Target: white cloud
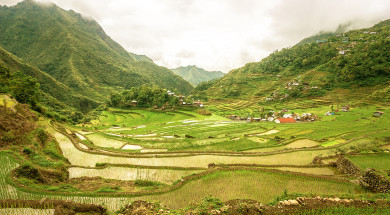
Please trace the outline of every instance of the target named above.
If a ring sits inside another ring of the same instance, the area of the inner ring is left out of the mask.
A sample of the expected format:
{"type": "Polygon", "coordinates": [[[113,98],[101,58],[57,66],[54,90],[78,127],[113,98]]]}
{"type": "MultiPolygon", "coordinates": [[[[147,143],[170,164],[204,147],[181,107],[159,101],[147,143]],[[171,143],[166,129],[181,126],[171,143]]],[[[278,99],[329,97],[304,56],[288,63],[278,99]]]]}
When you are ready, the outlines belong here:
{"type": "MultiPolygon", "coordinates": [[[[323,30],[333,31],[341,24],[352,23],[351,28],[368,27],[382,20],[389,18],[390,1],[386,0],[280,0],[274,1],[262,0],[123,0],[37,0],[41,2],[53,2],[63,8],[73,10],[98,21],[108,35],[118,42],[128,51],[149,56],[158,64],[170,68],[174,68],[179,66],[194,65],[210,70],[220,70],[224,72],[243,66],[247,62],[258,61],[273,51],[295,44],[305,37],[315,34],[323,30]]],[[[21,0],[0,0],[0,4],[12,5],[21,0]]]]}

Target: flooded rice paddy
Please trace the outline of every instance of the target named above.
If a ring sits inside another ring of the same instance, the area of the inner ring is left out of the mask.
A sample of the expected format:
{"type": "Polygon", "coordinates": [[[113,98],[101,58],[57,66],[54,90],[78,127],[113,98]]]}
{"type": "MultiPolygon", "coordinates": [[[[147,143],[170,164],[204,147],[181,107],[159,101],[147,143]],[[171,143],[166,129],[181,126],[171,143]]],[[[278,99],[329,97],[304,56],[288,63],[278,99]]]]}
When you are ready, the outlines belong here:
{"type": "Polygon", "coordinates": [[[230,156],[218,155],[196,155],[177,157],[148,157],[144,158],[128,157],[116,157],[105,155],[100,155],[88,153],[78,150],[68,138],[59,132],[53,131],[53,134],[57,140],[64,155],[69,160],[72,165],[91,167],[94,167],[98,163],[123,164],[127,164],[145,166],[158,166],[181,167],[190,167],[207,168],[210,163],[221,164],[251,164],[274,165],[289,165],[293,163],[296,165],[306,165],[311,163],[313,157],[327,152],[323,150],[319,151],[302,151],[278,154],[259,156],[236,156],[228,155],[230,156]]]}
{"type": "Polygon", "coordinates": [[[119,167],[109,166],[102,169],[96,169],[75,167],[69,168],[69,178],[77,178],[86,176],[89,177],[100,177],[108,179],[125,180],[143,180],[156,181],[170,185],[183,177],[201,172],[203,170],[181,170],[159,169],[141,168],[119,167]]]}

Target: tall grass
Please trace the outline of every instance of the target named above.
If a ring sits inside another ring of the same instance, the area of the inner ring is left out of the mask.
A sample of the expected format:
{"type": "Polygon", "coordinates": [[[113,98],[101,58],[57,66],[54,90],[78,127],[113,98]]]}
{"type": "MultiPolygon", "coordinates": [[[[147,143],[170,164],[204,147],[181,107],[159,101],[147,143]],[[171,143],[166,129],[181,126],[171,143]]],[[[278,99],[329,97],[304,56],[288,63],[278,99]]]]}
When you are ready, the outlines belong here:
{"type": "Polygon", "coordinates": [[[390,208],[386,208],[366,207],[362,208],[350,207],[329,207],[331,208],[317,209],[305,211],[298,213],[301,215],[358,215],[386,215],[390,214],[390,208]]]}
{"type": "Polygon", "coordinates": [[[354,194],[362,192],[358,186],[347,182],[343,182],[326,179],[280,173],[268,172],[263,172],[248,170],[238,170],[236,171],[217,172],[205,176],[198,180],[192,181],[177,190],[165,194],[153,196],[144,196],[147,200],[159,201],[172,208],[177,208],[184,207],[192,202],[199,202],[204,196],[211,195],[224,201],[235,199],[253,199],[265,203],[271,202],[277,195],[287,190],[292,193],[327,195],[354,194]]]}
{"type": "Polygon", "coordinates": [[[371,168],[379,170],[390,170],[390,154],[386,153],[381,153],[377,154],[365,154],[361,155],[349,156],[348,157],[351,161],[362,169],[371,168]]]}
{"type": "Polygon", "coordinates": [[[30,215],[53,215],[55,211],[55,209],[41,209],[23,208],[0,208],[0,214],[9,215],[19,215],[23,214],[30,215]]]}

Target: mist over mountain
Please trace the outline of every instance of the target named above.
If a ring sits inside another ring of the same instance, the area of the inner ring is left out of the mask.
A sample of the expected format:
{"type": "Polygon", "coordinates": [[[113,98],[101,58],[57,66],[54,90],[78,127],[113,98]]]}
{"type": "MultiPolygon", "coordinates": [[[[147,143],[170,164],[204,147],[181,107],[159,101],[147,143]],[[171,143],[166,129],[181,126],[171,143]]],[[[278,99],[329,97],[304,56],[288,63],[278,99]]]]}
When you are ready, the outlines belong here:
{"type": "Polygon", "coordinates": [[[185,94],[192,90],[191,85],[168,69],[155,65],[148,57],[129,53],[121,46],[110,38],[96,21],[86,18],[72,10],[66,11],[53,4],[42,4],[30,0],[26,0],[14,6],[0,6],[0,46],[11,53],[22,59],[27,63],[36,67],[79,94],[100,101],[104,101],[110,93],[145,84],[153,84],[185,94]]]}
{"type": "Polygon", "coordinates": [[[292,100],[300,98],[320,98],[333,100],[342,98],[350,100],[375,99],[387,101],[390,97],[384,92],[389,92],[387,83],[390,79],[390,56],[388,50],[390,50],[390,20],[385,20],[370,28],[354,30],[343,33],[337,32],[332,32],[315,35],[305,39],[293,47],[277,50],[259,62],[248,63],[243,67],[233,70],[220,80],[196,87],[193,93],[204,99],[206,94],[208,98],[226,98],[247,99],[255,97],[260,101],[266,100],[270,101],[279,100],[292,100]]]}

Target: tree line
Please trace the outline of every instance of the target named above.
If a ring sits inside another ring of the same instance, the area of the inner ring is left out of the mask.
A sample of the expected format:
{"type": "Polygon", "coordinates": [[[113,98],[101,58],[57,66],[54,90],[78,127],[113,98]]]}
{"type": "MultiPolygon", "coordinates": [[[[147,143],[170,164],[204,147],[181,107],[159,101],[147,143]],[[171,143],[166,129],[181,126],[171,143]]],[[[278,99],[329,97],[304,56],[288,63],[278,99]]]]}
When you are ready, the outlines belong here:
{"type": "Polygon", "coordinates": [[[133,87],[128,90],[123,91],[120,93],[110,95],[110,100],[109,98],[108,105],[110,106],[124,108],[133,107],[136,100],[137,106],[144,107],[151,107],[156,106],[161,107],[167,104],[173,106],[179,104],[180,98],[176,96],[168,94],[166,89],[161,88],[155,85],[149,86],[145,84],[138,87],[133,87]]]}

